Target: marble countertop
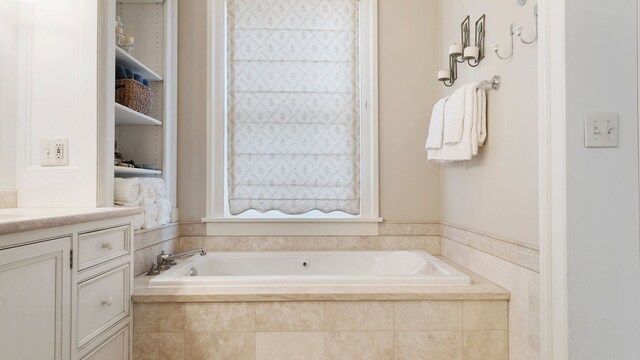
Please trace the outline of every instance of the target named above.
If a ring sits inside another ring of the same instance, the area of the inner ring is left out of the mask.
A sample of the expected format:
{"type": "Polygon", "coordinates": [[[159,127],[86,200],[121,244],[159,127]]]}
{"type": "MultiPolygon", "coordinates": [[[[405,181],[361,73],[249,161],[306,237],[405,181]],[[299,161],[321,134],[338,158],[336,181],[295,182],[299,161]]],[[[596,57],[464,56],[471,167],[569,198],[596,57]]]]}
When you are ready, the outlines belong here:
{"type": "Polygon", "coordinates": [[[141,210],[137,208],[113,207],[106,207],[104,208],[16,208],[0,209],[0,235],[3,235],[48,228],[68,225],[113,218],[131,216],[139,214],[141,210]]]}
{"type": "Polygon", "coordinates": [[[249,301],[360,301],[369,300],[386,301],[409,300],[510,300],[510,293],[504,289],[494,284],[463,267],[443,257],[437,257],[468,275],[471,279],[471,285],[467,286],[452,285],[444,286],[437,285],[419,286],[242,286],[190,288],[148,288],[148,283],[152,276],[141,275],[135,278],[134,287],[133,302],[151,302],[155,303],[168,302],[226,302],[249,301]]]}

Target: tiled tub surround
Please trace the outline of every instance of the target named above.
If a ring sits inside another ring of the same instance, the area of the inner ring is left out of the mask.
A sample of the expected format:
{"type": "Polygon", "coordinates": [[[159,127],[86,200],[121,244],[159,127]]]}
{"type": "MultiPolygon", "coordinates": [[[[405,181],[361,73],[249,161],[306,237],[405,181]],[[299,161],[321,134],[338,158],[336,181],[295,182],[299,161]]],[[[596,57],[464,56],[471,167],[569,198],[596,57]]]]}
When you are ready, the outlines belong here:
{"type": "Polygon", "coordinates": [[[435,255],[440,254],[440,225],[433,223],[418,224],[412,223],[380,223],[378,231],[380,235],[374,236],[271,236],[267,237],[253,236],[206,236],[206,225],[201,223],[181,223],[180,228],[180,251],[203,247],[209,251],[311,251],[334,250],[422,250],[435,255]]]}
{"type": "Polygon", "coordinates": [[[479,301],[469,300],[464,301],[338,301],[266,302],[180,303],[135,303],[134,308],[134,358],[138,360],[157,359],[173,360],[224,359],[242,360],[247,359],[273,360],[300,359],[310,360],[319,359],[365,359],[370,360],[387,359],[446,360],[450,359],[479,360],[507,360],[508,330],[507,300],[479,301]]]}
{"type": "Polygon", "coordinates": [[[448,258],[504,288],[511,293],[511,299],[509,303],[509,351],[511,360],[525,359],[529,360],[540,359],[539,272],[539,250],[532,246],[449,225],[442,224],[442,255],[448,258]]]}
{"type": "Polygon", "coordinates": [[[139,360],[150,359],[279,359],[353,359],[486,360],[508,359],[508,307],[509,293],[492,283],[444,259],[473,279],[471,286],[347,287],[286,287],[170,288],[147,288],[149,277],[141,276],[137,278],[134,299],[134,358],[139,360]]]}
{"type": "Polygon", "coordinates": [[[163,249],[168,254],[177,250],[179,246],[179,225],[175,223],[162,226],[158,228],[146,230],[139,230],[135,232],[134,239],[134,276],[145,273],[149,270],[152,263],[156,262],[157,256],[163,249]]]}

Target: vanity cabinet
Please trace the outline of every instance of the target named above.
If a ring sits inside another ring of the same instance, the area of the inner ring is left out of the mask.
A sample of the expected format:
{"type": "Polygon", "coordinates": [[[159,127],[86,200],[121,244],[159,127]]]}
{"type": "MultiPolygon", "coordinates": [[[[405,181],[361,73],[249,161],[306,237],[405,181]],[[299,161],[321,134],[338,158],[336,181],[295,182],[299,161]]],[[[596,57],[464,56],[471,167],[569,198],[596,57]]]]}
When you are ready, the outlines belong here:
{"type": "Polygon", "coordinates": [[[70,323],[63,318],[70,313],[71,307],[70,297],[71,289],[70,253],[72,242],[71,236],[54,239],[13,248],[0,251],[0,320],[0,347],[3,359],[11,360],[28,359],[69,359],[69,349],[63,345],[69,341],[70,323]]]}
{"type": "Polygon", "coordinates": [[[131,218],[124,217],[0,236],[0,327],[0,347],[3,360],[45,359],[58,360],[92,359],[127,360],[131,358],[131,298],[133,279],[132,247],[133,235],[131,218]]]}

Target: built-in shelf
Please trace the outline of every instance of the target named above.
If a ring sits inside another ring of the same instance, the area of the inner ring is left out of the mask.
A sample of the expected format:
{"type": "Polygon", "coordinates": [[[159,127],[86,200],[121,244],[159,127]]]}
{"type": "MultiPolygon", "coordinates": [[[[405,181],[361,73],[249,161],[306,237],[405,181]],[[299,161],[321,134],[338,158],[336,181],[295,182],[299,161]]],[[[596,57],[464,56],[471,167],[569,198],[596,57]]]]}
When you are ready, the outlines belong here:
{"type": "Polygon", "coordinates": [[[157,170],[153,170],[134,168],[129,168],[117,166],[114,166],[114,171],[115,175],[123,175],[138,176],[142,176],[161,175],[162,171],[157,170]]]}
{"type": "Polygon", "coordinates": [[[118,0],[117,2],[120,4],[163,4],[164,2],[164,0],[118,0]]]}
{"type": "Polygon", "coordinates": [[[162,77],[138,60],[120,48],[116,46],[116,64],[131,68],[133,69],[133,71],[149,81],[163,81],[162,77]]]}
{"type": "Polygon", "coordinates": [[[143,125],[158,126],[162,125],[162,122],[147,115],[140,113],[118,103],[115,103],[115,125],[143,125]]]}

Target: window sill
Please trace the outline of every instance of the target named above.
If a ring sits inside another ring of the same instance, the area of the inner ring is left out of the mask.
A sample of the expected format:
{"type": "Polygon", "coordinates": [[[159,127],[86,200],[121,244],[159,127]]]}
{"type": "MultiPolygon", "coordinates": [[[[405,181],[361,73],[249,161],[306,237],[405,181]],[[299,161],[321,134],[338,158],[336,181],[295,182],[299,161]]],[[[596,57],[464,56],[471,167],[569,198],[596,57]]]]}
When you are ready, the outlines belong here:
{"type": "Polygon", "coordinates": [[[205,218],[201,220],[207,224],[207,235],[212,236],[336,236],[340,235],[345,236],[357,236],[378,235],[378,224],[382,222],[382,218],[372,218],[368,219],[356,218],[347,218],[343,219],[337,218],[294,218],[290,219],[282,218],[205,218]]]}

